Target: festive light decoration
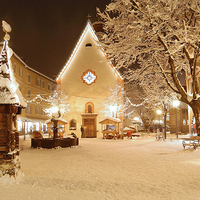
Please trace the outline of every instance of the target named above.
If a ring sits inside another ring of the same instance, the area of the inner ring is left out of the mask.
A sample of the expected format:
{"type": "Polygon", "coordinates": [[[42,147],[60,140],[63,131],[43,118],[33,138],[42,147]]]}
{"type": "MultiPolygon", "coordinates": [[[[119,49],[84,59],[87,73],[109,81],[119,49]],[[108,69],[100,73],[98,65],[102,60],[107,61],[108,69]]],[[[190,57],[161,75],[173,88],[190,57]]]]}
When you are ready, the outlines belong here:
{"type": "Polygon", "coordinates": [[[98,78],[97,77],[94,71],[88,70],[86,72],[85,71],[81,77],[83,81],[83,83],[85,83],[89,85],[91,85],[91,84],[96,82],[94,81],[98,78]]]}
{"type": "Polygon", "coordinates": [[[56,80],[57,81],[62,78],[68,68],[74,59],[75,58],[75,54],[77,53],[82,42],[84,38],[87,34],[89,31],[93,37],[95,42],[97,46],[101,51],[101,52],[106,58],[109,64],[111,65],[112,69],[116,75],[117,74],[121,79],[123,79],[122,77],[112,64],[109,60],[106,54],[101,46],[101,45],[93,27],[91,24],[92,23],[88,20],[86,27],[81,35],[81,36],[76,45],[69,59],[59,74],[56,80]]]}
{"type": "Polygon", "coordinates": [[[27,103],[31,103],[36,102],[38,104],[42,103],[42,101],[47,102],[47,103],[52,101],[48,98],[49,99],[46,99],[42,97],[40,97],[42,96],[38,94],[36,97],[31,100],[28,100],[24,98],[24,99],[27,103]]]}
{"type": "Polygon", "coordinates": [[[70,110],[69,105],[67,99],[68,97],[63,94],[60,90],[60,86],[59,85],[50,97],[49,96],[48,102],[50,103],[51,107],[49,108],[44,109],[45,113],[49,116],[55,118],[62,117],[70,110]]]}

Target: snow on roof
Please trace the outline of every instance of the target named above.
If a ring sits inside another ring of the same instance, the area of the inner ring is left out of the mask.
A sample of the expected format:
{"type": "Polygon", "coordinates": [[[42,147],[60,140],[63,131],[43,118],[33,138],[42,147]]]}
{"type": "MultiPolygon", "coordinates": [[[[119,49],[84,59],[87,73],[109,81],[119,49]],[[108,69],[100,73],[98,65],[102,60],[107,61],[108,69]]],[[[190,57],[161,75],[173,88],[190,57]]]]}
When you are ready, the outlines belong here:
{"type": "Polygon", "coordinates": [[[8,47],[8,41],[4,41],[3,47],[1,51],[0,60],[1,58],[0,75],[0,104],[16,104],[23,107],[26,107],[27,105],[23,98],[21,93],[18,87],[19,86],[15,79],[15,78],[12,71],[10,59],[13,53],[12,49],[8,47]]]}
{"type": "Polygon", "coordinates": [[[14,83],[7,78],[0,77],[0,88],[3,90],[0,93],[0,104],[17,104],[23,107],[26,107],[27,105],[25,101],[23,99],[21,92],[19,91],[18,84],[16,83],[14,83]]]}
{"type": "Polygon", "coordinates": [[[111,117],[107,117],[102,120],[98,122],[101,123],[106,120],[108,120],[119,123],[122,121],[118,118],[111,117]]]}

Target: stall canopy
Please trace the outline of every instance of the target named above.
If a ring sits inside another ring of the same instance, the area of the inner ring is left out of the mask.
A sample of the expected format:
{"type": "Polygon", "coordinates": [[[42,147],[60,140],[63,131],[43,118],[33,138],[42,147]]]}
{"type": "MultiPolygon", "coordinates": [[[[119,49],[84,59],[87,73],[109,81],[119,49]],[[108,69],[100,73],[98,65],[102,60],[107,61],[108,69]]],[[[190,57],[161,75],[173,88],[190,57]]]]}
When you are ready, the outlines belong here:
{"type": "Polygon", "coordinates": [[[121,120],[117,118],[109,117],[108,117],[104,119],[99,122],[101,125],[102,123],[102,128],[103,138],[108,138],[109,135],[112,135],[115,139],[116,135],[118,139],[119,134],[119,123],[121,123],[121,120]]]}

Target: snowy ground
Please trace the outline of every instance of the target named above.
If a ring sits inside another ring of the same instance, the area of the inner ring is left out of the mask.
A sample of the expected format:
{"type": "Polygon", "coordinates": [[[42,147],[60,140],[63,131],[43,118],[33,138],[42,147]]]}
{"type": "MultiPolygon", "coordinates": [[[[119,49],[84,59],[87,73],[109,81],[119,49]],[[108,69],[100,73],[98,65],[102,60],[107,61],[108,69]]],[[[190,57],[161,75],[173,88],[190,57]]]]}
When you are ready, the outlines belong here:
{"type": "Polygon", "coordinates": [[[184,150],[180,140],[155,141],[155,138],[150,136],[135,139],[113,140],[91,139],[80,139],[80,144],[77,148],[54,149],[49,150],[45,149],[30,149],[30,139],[25,141],[21,140],[20,143],[21,170],[23,176],[18,184],[4,184],[0,183],[0,199],[5,200],[44,200],[100,200],[106,199],[121,200],[144,200],[167,200],[195,200],[200,199],[200,179],[199,175],[200,161],[200,150],[184,150]]]}

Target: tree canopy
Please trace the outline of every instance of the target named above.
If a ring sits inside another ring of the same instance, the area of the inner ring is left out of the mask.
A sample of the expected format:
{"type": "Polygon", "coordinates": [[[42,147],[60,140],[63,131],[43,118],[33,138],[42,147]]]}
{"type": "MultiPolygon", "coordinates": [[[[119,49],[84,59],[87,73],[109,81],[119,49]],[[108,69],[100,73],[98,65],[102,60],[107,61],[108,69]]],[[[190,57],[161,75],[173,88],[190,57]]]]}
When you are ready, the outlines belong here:
{"type": "Polygon", "coordinates": [[[104,22],[104,27],[105,33],[103,39],[103,46],[109,58],[115,65],[117,69],[123,69],[123,76],[130,81],[137,81],[147,91],[151,91],[155,96],[166,96],[175,94],[178,99],[191,107],[194,113],[197,123],[199,119],[200,106],[198,77],[200,62],[200,4],[199,0],[112,0],[102,13],[98,8],[97,10],[98,14],[104,22]],[[183,72],[186,74],[186,78],[191,82],[192,90],[188,91],[184,88],[178,75],[183,72]],[[161,95],[160,91],[165,91],[161,95]],[[155,91],[159,91],[156,95],[155,91]]]}

